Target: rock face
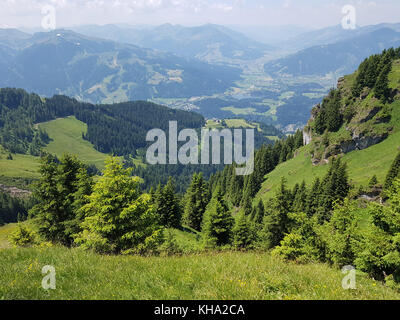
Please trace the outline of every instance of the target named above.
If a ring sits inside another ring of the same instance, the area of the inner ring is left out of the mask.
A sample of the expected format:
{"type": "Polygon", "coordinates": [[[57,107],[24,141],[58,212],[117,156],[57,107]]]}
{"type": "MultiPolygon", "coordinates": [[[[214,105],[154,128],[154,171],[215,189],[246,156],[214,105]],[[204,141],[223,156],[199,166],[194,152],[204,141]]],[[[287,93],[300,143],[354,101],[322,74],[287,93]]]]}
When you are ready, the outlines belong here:
{"type": "Polygon", "coordinates": [[[319,114],[321,110],[321,106],[322,105],[318,104],[311,110],[311,117],[309,121],[311,121],[315,120],[318,114],[319,114]]]}
{"type": "Polygon", "coordinates": [[[388,137],[388,133],[383,134],[375,136],[361,137],[353,136],[353,140],[347,141],[344,142],[340,144],[340,147],[341,153],[345,153],[345,154],[355,150],[363,150],[368,148],[383,141],[388,137]]]}
{"type": "Polygon", "coordinates": [[[303,131],[303,143],[305,146],[310,144],[312,141],[312,137],[311,130],[309,128],[305,128],[303,131]]]}
{"type": "MultiPolygon", "coordinates": [[[[359,96],[353,97],[352,92],[348,90],[349,86],[346,86],[346,78],[341,77],[338,81],[337,87],[342,96],[341,103],[339,110],[343,117],[343,122],[346,127],[334,132],[326,132],[322,134],[315,133],[315,121],[322,110],[323,104],[318,104],[313,107],[311,111],[311,117],[303,131],[303,141],[304,145],[308,145],[312,144],[312,150],[311,152],[313,165],[328,163],[330,158],[351,152],[357,150],[363,150],[380,143],[388,137],[393,128],[389,123],[391,118],[390,113],[378,99],[372,96],[368,102],[360,102],[360,100],[365,100],[369,95],[372,89],[364,88],[359,96]]],[[[400,94],[397,90],[393,95],[400,96],[400,94]]]]}
{"type": "Polygon", "coordinates": [[[373,107],[363,119],[360,119],[360,123],[364,123],[367,122],[375,117],[382,109],[381,105],[376,107],[373,107]]]}
{"type": "MultiPolygon", "coordinates": [[[[312,132],[311,128],[307,125],[303,130],[303,144],[305,145],[309,145],[312,141],[312,132]]],[[[320,104],[316,104],[311,111],[311,117],[309,121],[309,123],[316,119],[317,115],[320,113],[321,109],[321,105],[320,104]]]]}

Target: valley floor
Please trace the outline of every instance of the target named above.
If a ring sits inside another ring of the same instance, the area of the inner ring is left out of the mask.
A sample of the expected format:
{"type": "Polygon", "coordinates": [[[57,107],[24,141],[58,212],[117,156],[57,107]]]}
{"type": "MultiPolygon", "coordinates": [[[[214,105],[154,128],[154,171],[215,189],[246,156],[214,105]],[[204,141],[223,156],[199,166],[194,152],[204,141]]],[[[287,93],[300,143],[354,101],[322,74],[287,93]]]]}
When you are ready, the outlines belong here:
{"type": "Polygon", "coordinates": [[[392,290],[364,275],[357,275],[357,290],[343,290],[342,285],[343,274],[339,270],[323,264],[298,265],[285,262],[267,253],[251,253],[230,252],[168,257],[102,256],[76,249],[54,248],[0,249],[0,300],[20,299],[67,300],[72,299],[95,300],[100,299],[113,300],[118,299],[159,300],[220,300],[284,300],[288,299],[307,300],[331,300],[400,299],[400,293],[392,290]],[[56,271],[56,289],[45,291],[41,286],[43,276],[41,270],[46,265],[54,266],[56,271]]]}

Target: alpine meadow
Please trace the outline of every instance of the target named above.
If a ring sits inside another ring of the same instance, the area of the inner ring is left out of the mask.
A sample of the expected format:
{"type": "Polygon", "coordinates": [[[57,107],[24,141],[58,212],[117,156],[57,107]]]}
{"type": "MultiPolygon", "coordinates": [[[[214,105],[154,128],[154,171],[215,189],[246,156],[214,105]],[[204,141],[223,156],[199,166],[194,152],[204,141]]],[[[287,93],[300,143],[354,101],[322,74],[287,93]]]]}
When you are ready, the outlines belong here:
{"type": "MultiPolygon", "coordinates": [[[[280,9],[268,1],[257,6],[243,1],[213,4],[206,1],[163,2],[122,0],[95,9],[78,1],[41,7],[43,0],[24,8],[21,0],[6,4],[6,12],[21,12],[0,29],[0,300],[90,300],[225,301],[278,300],[400,300],[400,24],[371,19],[364,3],[342,7],[331,1],[342,21],[331,27],[334,21],[321,5],[313,5],[327,20],[312,28],[301,19],[269,26],[256,19],[267,7],[278,15],[299,8],[300,4],[282,4],[280,9]],[[160,21],[129,25],[124,11],[133,12],[138,21],[160,21]],[[91,13],[93,24],[80,20],[80,16],[91,13]],[[352,23],[356,13],[362,25],[352,23]],[[242,21],[236,15],[240,8],[242,21]]],[[[397,4],[377,4],[376,12],[396,12],[397,4]]],[[[311,1],[303,1],[305,13],[311,1]]]]}

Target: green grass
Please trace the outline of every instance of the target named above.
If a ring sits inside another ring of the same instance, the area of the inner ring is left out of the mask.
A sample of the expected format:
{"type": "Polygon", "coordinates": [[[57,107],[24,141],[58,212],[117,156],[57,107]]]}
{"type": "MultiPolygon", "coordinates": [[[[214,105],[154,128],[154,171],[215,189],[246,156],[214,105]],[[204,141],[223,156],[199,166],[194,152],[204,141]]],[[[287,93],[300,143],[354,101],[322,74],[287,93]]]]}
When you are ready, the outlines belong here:
{"type": "Polygon", "coordinates": [[[392,89],[397,88],[400,86],[400,60],[397,60],[393,62],[393,66],[391,71],[389,75],[389,80],[390,86],[392,89]]]}
{"type": "Polygon", "coordinates": [[[35,179],[39,177],[38,171],[39,167],[39,158],[34,156],[26,155],[12,154],[13,160],[6,160],[7,155],[2,153],[0,155],[0,176],[3,176],[7,178],[24,178],[35,179]]]}
{"type": "Polygon", "coordinates": [[[216,129],[220,130],[218,129],[223,129],[224,126],[220,123],[216,122],[218,121],[212,120],[208,120],[206,124],[206,128],[209,129],[216,129]]]}
{"type": "Polygon", "coordinates": [[[87,125],[73,117],[69,117],[67,118],[59,119],[40,124],[39,127],[47,132],[52,140],[46,147],[45,150],[60,157],[66,152],[77,155],[83,161],[89,164],[94,164],[100,169],[104,168],[104,162],[108,155],[98,152],[91,143],[82,138],[82,133],[86,133],[87,129],[87,125]]]}
{"type": "Polygon", "coordinates": [[[17,229],[17,224],[7,224],[7,225],[0,227],[0,249],[10,248],[11,246],[8,240],[9,235],[17,229]]]}
{"type": "MultiPolygon", "coordinates": [[[[391,165],[399,151],[400,143],[400,132],[396,132],[381,143],[364,150],[351,152],[343,156],[343,160],[348,164],[348,171],[350,180],[357,186],[366,185],[374,174],[377,176],[379,182],[383,183],[391,165]]],[[[264,183],[261,190],[256,198],[268,199],[274,196],[280,184],[282,176],[286,178],[289,187],[293,187],[297,183],[302,183],[303,179],[309,185],[318,177],[322,178],[326,173],[329,167],[328,165],[323,165],[313,166],[311,161],[310,150],[309,146],[302,148],[295,158],[279,165],[274,171],[267,175],[267,179],[264,183]]]]}
{"type": "Polygon", "coordinates": [[[116,299],[171,300],[176,299],[201,300],[239,300],[243,299],[268,300],[294,299],[315,300],[400,299],[400,294],[360,274],[357,277],[357,290],[343,290],[342,285],[343,275],[339,269],[335,269],[323,264],[299,265],[285,262],[267,253],[242,253],[236,252],[212,253],[184,256],[162,257],[114,256],[102,256],[76,249],[54,248],[0,249],[0,299],[45,299],[49,300],[90,299],[116,299]],[[56,272],[56,290],[45,291],[41,287],[42,276],[41,269],[47,265],[55,266],[56,272]]]}
{"type": "Polygon", "coordinates": [[[241,108],[229,107],[225,107],[220,109],[224,111],[229,111],[233,113],[235,115],[245,115],[252,114],[257,110],[253,108],[241,108]]]}

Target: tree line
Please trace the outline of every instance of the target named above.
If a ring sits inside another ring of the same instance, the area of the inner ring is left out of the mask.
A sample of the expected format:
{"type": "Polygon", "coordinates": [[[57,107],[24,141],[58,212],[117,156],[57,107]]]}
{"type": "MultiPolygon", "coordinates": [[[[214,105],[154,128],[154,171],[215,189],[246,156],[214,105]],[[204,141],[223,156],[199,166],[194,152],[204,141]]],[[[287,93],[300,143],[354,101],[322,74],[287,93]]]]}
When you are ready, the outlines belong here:
{"type": "Polygon", "coordinates": [[[128,102],[110,105],[95,105],[81,102],[65,96],[56,95],[51,98],[42,98],[35,94],[30,94],[21,89],[4,88],[0,90],[0,144],[12,153],[29,154],[37,156],[41,154],[41,149],[50,141],[47,133],[34,126],[39,123],[49,121],[61,117],[73,116],[88,125],[87,132],[83,134],[83,138],[91,142],[98,151],[119,156],[128,155],[135,156],[137,150],[147,146],[146,135],[149,130],[157,128],[167,131],[170,121],[177,121],[180,128],[189,128],[200,129],[204,124],[204,118],[197,113],[174,110],[145,101],[128,102]]]}
{"type": "Polygon", "coordinates": [[[356,97],[360,96],[363,91],[367,88],[370,90],[374,90],[374,95],[383,102],[388,102],[390,99],[391,90],[388,85],[389,81],[388,76],[392,68],[393,61],[400,58],[400,48],[395,49],[391,48],[384,51],[380,54],[373,55],[363,61],[360,66],[358,72],[357,77],[352,89],[353,96],[356,97]]]}

